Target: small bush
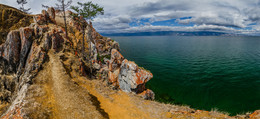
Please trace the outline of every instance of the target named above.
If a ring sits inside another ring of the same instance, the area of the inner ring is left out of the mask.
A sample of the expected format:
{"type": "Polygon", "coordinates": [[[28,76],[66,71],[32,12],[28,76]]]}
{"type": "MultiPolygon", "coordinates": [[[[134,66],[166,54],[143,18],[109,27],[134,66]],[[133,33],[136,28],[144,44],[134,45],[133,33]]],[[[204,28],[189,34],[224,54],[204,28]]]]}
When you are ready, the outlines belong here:
{"type": "Polygon", "coordinates": [[[102,61],[100,62],[104,63],[104,58],[110,59],[111,57],[111,55],[108,55],[100,56],[98,52],[98,54],[97,57],[99,61],[102,61]]]}

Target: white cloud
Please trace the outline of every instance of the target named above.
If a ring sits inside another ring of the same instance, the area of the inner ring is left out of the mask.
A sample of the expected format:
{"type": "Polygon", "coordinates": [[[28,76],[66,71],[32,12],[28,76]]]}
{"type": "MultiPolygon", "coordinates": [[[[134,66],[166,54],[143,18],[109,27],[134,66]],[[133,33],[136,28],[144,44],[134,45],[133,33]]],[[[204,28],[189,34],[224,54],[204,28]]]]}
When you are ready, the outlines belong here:
{"type": "MultiPolygon", "coordinates": [[[[260,30],[260,0],[191,0],[126,0],[95,0],[93,2],[103,6],[105,11],[105,15],[96,17],[93,22],[94,26],[98,31],[107,33],[111,32],[115,32],[154,31],[163,31],[172,30],[176,31],[195,30],[221,30],[226,32],[253,33],[258,33],[260,30]],[[187,24],[192,23],[195,25],[193,26],[180,27],[176,26],[154,26],[149,23],[138,27],[134,27],[129,25],[132,21],[137,20],[143,18],[150,18],[150,22],[160,21],[174,19],[181,24],[187,24]],[[183,17],[193,17],[190,19],[179,19],[183,17]],[[252,27],[252,29],[245,29],[249,27],[252,27]]],[[[31,7],[33,14],[40,13],[42,8],[41,4],[49,5],[51,6],[58,1],[54,0],[28,0],[28,4],[24,7],[31,7]]],[[[10,5],[14,7],[18,7],[16,0],[0,0],[0,3],[10,5]]],[[[83,0],[73,0],[73,5],[76,5],[77,1],[84,2],[88,2],[83,0]]]]}

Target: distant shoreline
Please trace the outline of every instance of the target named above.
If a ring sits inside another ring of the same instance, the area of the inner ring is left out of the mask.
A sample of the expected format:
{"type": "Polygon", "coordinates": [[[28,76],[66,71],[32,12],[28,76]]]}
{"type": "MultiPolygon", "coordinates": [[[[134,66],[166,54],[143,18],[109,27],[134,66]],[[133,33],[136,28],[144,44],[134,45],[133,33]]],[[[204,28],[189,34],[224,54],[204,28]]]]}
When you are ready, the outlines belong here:
{"type": "Polygon", "coordinates": [[[157,32],[143,32],[127,33],[101,33],[101,35],[106,36],[255,36],[253,35],[248,35],[236,34],[232,34],[221,32],[204,31],[187,32],[185,31],[159,31],[157,32]]]}

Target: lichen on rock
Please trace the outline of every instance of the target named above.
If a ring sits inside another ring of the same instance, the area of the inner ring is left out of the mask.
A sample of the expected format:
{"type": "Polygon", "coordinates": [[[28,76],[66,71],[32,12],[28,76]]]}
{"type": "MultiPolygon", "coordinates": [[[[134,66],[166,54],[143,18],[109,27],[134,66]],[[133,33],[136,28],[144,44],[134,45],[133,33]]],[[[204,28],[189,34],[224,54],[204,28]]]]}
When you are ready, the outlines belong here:
{"type": "Polygon", "coordinates": [[[118,79],[120,88],[124,91],[129,92],[133,91],[137,93],[140,93],[144,91],[145,89],[145,83],[150,80],[153,76],[152,73],[146,71],[140,68],[133,62],[129,61],[125,59],[122,63],[121,68],[120,66],[120,71],[118,79]]]}
{"type": "Polygon", "coordinates": [[[32,22],[32,16],[27,14],[20,11],[15,8],[1,4],[0,5],[0,37],[0,44],[4,43],[7,37],[7,34],[12,30],[19,29],[20,27],[24,27],[29,26],[32,22]]]}
{"type": "MultiPolygon", "coordinates": [[[[47,11],[43,9],[42,14],[34,15],[34,23],[11,30],[5,37],[7,37],[0,46],[0,103],[5,104],[2,108],[0,104],[0,116],[3,118],[52,118],[67,116],[71,116],[72,112],[76,115],[89,118],[94,117],[106,118],[112,115],[104,111],[113,112],[112,117],[117,117],[121,118],[128,114],[126,117],[135,117],[142,115],[147,118],[152,114],[159,118],[163,117],[166,112],[169,117],[198,117],[204,114],[208,117],[224,117],[230,118],[225,114],[215,116],[207,111],[202,111],[170,105],[161,104],[157,102],[147,101],[148,100],[154,100],[155,95],[153,91],[145,87],[146,83],[153,78],[153,74],[143,68],[138,66],[135,62],[129,61],[121,54],[119,44],[111,39],[100,35],[89,22],[85,32],[86,34],[85,40],[88,41],[85,45],[86,49],[82,50],[82,30],[78,23],[79,18],[71,16],[72,12],[68,10],[66,13],[68,25],[68,37],[66,37],[65,30],[62,26],[64,25],[61,11],[50,8],[47,11]],[[118,117],[117,112],[111,105],[123,110],[118,117]],[[85,80],[88,79],[101,79],[93,81],[97,84],[88,83],[93,80],[85,80]],[[160,108],[158,112],[153,112],[153,107],[160,108]],[[142,101],[140,97],[147,99],[142,101]],[[139,110],[146,112],[146,113],[139,112],[139,110]],[[141,105],[145,102],[148,104],[141,105]]],[[[11,11],[1,9],[0,14],[4,20],[11,18],[5,15],[11,11]]],[[[255,111],[252,115],[246,115],[252,118],[259,117],[259,111],[255,111]]],[[[33,18],[23,14],[17,21],[26,18],[26,20],[33,18]]],[[[19,15],[22,12],[12,11],[12,13],[19,15]]],[[[15,24],[11,21],[10,24],[15,24]]]]}

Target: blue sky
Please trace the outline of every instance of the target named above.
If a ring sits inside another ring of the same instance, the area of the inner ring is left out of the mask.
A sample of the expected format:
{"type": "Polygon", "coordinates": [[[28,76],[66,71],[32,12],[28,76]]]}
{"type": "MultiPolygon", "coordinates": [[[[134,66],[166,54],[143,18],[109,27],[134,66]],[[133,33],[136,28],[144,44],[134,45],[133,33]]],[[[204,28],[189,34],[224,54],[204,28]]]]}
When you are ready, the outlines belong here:
{"type": "MultiPolygon", "coordinates": [[[[93,0],[94,3],[97,3],[104,7],[105,14],[94,19],[93,24],[97,31],[104,33],[120,33],[143,32],[166,31],[212,31],[230,33],[253,35],[260,35],[260,0],[93,0]]],[[[31,7],[33,14],[40,13],[41,9],[41,4],[50,5],[50,6],[55,4],[57,0],[28,0],[26,7],[31,7]]],[[[0,0],[0,3],[18,7],[16,0],[0,0]]],[[[77,1],[85,2],[82,0],[73,0],[73,4],[75,5],[77,1]]]]}

